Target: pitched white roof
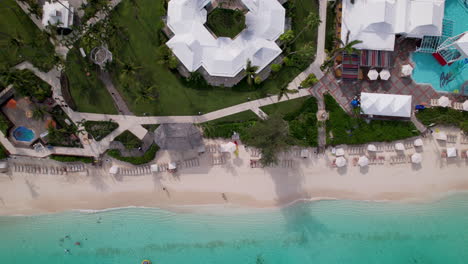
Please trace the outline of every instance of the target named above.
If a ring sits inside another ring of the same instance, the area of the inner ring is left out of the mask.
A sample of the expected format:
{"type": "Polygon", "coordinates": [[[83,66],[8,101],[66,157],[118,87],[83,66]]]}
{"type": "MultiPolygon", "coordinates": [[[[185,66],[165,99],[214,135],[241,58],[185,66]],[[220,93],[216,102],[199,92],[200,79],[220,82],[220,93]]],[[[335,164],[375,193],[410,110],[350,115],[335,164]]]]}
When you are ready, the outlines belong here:
{"type": "Polygon", "coordinates": [[[70,6],[68,1],[61,1],[59,2],[52,2],[54,3],[45,2],[43,7],[43,11],[42,24],[45,26],[49,25],[49,23],[52,25],[56,25],[63,28],[70,28],[73,23],[73,7],[70,6]]]}
{"type": "Polygon", "coordinates": [[[343,0],[343,7],[341,39],[345,42],[349,31],[349,42],[356,40],[364,41],[354,47],[361,49],[382,50],[394,51],[395,34],[404,34],[410,37],[417,38],[421,38],[425,35],[440,36],[442,32],[442,22],[444,14],[444,4],[445,0],[363,0],[355,1],[352,5],[350,0],[343,0]]]}
{"type": "Polygon", "coordinates": [[[206,22],[207,16],[206,6],[211,0],[170,0],[168,6],[167,25],[175,35],[166,44],[171,48],[175,55],[191,73],[202,66],[211,76],[234,77],[245,67],[248,59],[252,60],[252,65],[257,66],[261,70],[280,54],[281,50],[274,41],[284,32],[285,16],[285,10],[277,0],[242,0],[249,11],[246,15],[246,29],[239,34],[235,39],[224,37],[215,38],[203,24],[206,22]]]}
{"type": "Polygon", "coordinates": [[[468,31],[462,34],[464,35],[455,42],[455,45],[458,50],[463,56],[464,57],[468,58],[468,31]]]}
{"type": "Polygon", "coordinates": [[[398,117],[405,117],[409,118],[411,116],[412,102],[412,97],[408,95],[383,94],[375,93],[361,93],[361,110],[364,114],[371,115],[389,116],[398,117]]]}

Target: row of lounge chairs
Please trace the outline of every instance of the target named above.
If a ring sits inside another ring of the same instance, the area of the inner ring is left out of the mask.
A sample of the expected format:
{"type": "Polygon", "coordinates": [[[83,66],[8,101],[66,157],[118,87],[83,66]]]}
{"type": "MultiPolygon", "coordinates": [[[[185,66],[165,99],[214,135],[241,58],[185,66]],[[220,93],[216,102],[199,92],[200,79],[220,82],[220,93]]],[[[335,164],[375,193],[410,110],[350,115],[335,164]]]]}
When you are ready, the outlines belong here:
{"type": "Polygon", "coordinates": [[[43,166],[27,164],[14,164],[13,168],[15,172],[21,172],[33,174],[41,174],[62,175],[66,175],[67,173],[82,172],[86,170],[85,165],[83,164],[73,164],[65,166],[60,167],[52,166],[43,166]]]}
{"type": "Polygon", "coordinates": [[[390,157],[390,164],[398,164],[407,163],[411,163],[411,155],[395,155],[390,157]]]}
{"type": "MultiPolygon", "coordinates": [[[[294,166],[294,161],[290,159],[286,159],[284,160],[279,160],[278,164],[270,164],[266,166],[266,167],[277,168],[275,167],[288,168],[293,168],[294,166]]],[[[250,163],[250,167],[253,168],[261,168],[265,167],[261,164],[260,160],[254,159],[253,161],[251,158],[250,163]]]]}
{"type": "Polygon", "coordinates": [[[118,171],[120,175],[128,176],[131,175],[141,175],[150,174],[151,172],[150,166],[148,165],[144,165],[146,166],[139,166],[131,168],[119,168],[119,171],[118,171]]]}

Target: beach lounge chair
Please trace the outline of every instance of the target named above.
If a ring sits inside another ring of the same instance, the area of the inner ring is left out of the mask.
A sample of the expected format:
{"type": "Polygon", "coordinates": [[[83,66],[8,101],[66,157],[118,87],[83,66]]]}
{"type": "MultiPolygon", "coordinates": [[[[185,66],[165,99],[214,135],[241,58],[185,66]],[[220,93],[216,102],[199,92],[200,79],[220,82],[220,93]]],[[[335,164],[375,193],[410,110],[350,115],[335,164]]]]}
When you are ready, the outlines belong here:
{"type": "Polygon", "coordinates": [[[432,107],[436,107],[439,106],[438,101],[437,99],[431,99],[430,104],[432,107]]]}
{"type": "Polygon", "coordinates": [[[456,142],[458,138],[458,136],[454,134],[447,134],[447,143],[456,143],[456,142]]]}
{"type": "Polygon", "coordinates": [[[250,167],[253,168],[260,168],[262,167],[260,161],[258,160],[252,160],[251,158],[250,163],[250,167]]]}
{"type": "Polygon", "coordinates": [[[461,134],[461,138],[460,143],[463,144],[468,144],[468,136],[463,134],[461,134]]]}

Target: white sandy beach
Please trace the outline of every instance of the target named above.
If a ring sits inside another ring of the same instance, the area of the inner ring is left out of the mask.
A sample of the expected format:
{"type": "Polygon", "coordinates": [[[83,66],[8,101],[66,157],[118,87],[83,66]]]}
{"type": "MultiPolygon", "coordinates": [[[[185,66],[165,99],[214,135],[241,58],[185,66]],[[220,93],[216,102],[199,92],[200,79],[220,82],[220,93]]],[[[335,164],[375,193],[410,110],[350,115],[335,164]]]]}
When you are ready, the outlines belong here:
{"type": "MultiPolygon", "coordinates": [[[[0,215],[24,215],[48,213],[77,209],[99,210],[109,208],[132,206],[160,207],[167,208],[176,205],[224,204],[249,207],[269,207],[285,205],[299,199],[309,199],[328,198],[362,200],[425,200],[441,196],[448,192],[468,190],[468,162],[459,157],[454,159],[440,159],[440,152],[446,145],[431,138],[423,138],[424,146],[421,152],[423,159],[421,166],[415,166],[410,163],[390,165],[388,161],[391,155],[395,155],[394,150],[378,153],[387,157],[384,165],[371,165],[363,169],[352,164],[353,156],[345,155],[348,161],[348,166],[339,169],[331,167],[332,155],[329,151],[324,155],[303,159],[299,157],[287,157],[293,160],[295,166],[291,169],[279,168],[250,168],[250,156],[241,145],[238,159],[232,154],[225,165],[209,165],[209,152],[200,156],[200,166],[182,169],[174,175],[166,172],[141,176],[112,176],[107,172],[111,164],[106,162],[101,169],[90,168],[87,173],[70,173],[66,175],[45,175],[21,173],[0,174],[0,215]]],[[[157,161],[167,162],[171,160],[168,153],[160,152],[157,161]]],[[[458,150],[468,149],[468,145],[455,144],[458,150]]],[[[52,161],[36,160],[36,164],[45,164],[52,161]]],[[[405,150],[405,154],[415,153],[415,149],[405,150]]]]}

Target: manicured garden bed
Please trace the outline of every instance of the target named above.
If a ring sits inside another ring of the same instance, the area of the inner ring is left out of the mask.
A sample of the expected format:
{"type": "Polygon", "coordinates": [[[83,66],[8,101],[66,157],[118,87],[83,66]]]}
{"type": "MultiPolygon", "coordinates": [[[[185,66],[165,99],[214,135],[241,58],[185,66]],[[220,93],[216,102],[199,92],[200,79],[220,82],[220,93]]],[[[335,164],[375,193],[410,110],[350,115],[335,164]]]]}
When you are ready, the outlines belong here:
{"type": "Polygon", "coordinates": [[[120,151],[115,149],[109,150],[107,152],[108,155],[116,159],[133,164],[134,165],[138,165],[145,164],[150,162],[154,159],[159,148],[156,144],[154,144],[150,146],[150,147],[144,154],[143,156],[139,157],[127,157],[121,156],[120,151]]]}
{"type": "Polygon", "coordinates": [[[226,37],[233,38],[239,34],[245,27],[245,16],[242,11],[229,9],[220,8],[216,8],[208,14],[206,25],[216,36],[221,37],[226,37]]]}
{"type": "Polygon", "coordinates": [[[132,133],[130,131],[126,130],[124,132],[117,136],[114,140],[115,141],[121,142],[125,147],[127,149],[132,149],[140,147],[142,145],[142,141],[132,133]]]}
{"type": "Polygon", "coordinates": [[[144,124],[146,125],[141,125],[150,132],[154,132],[159,126],[159,124],[144,124]]]}
{"type": "Polygon", "coordinates": [[[368,124],[363,118],[353,117],[344,111],[331,95],[325,94],[324,96],[326,109],[329,113],[329,118],[326,122],[327,138],[327,144],[331,145],[348,144],[360,144],[377,141],[391,141],[403,139],[415,136],[419,134],[413,123],[406,121],[371,120],[368,124]]]}
{"type": "Polygon", "coordinates": [[[231,138],[234,132],[240,133],[241,138],[246,135],[246,129],[252,126],[258,120],[258,116],[254,113],[249,110],[210,121],[202,124],[204,137],[209,138],[231,138]]]}
{"type": "Polygon", "coordinates": [[[54,155],[49,156],[49,158],[57,161],[64,162],[78,162],[89,163],[93,163],[94,159],[93,157],[77,156],[72,156],[56,155],[52,154],[54,155]]]}
{"type": "Polygon", "coordinates": [[[423,124],[427,126],[431,124],[449,125],[453,126],[457,126],[463,129],[468,134],[468,112],[464,111],[455,110],[451,108],[437,107],[431,107],[433,108],[428,108],[418,112],[416,116],[423,124]]]}
{"type": "Polygon", "coordinates": [[[118,128],[118,124],[111,120],[107,121],[85,121],[84,124],[85,130],[97,141],[99,141],[108,135],[113,131],[118,128]]]}

